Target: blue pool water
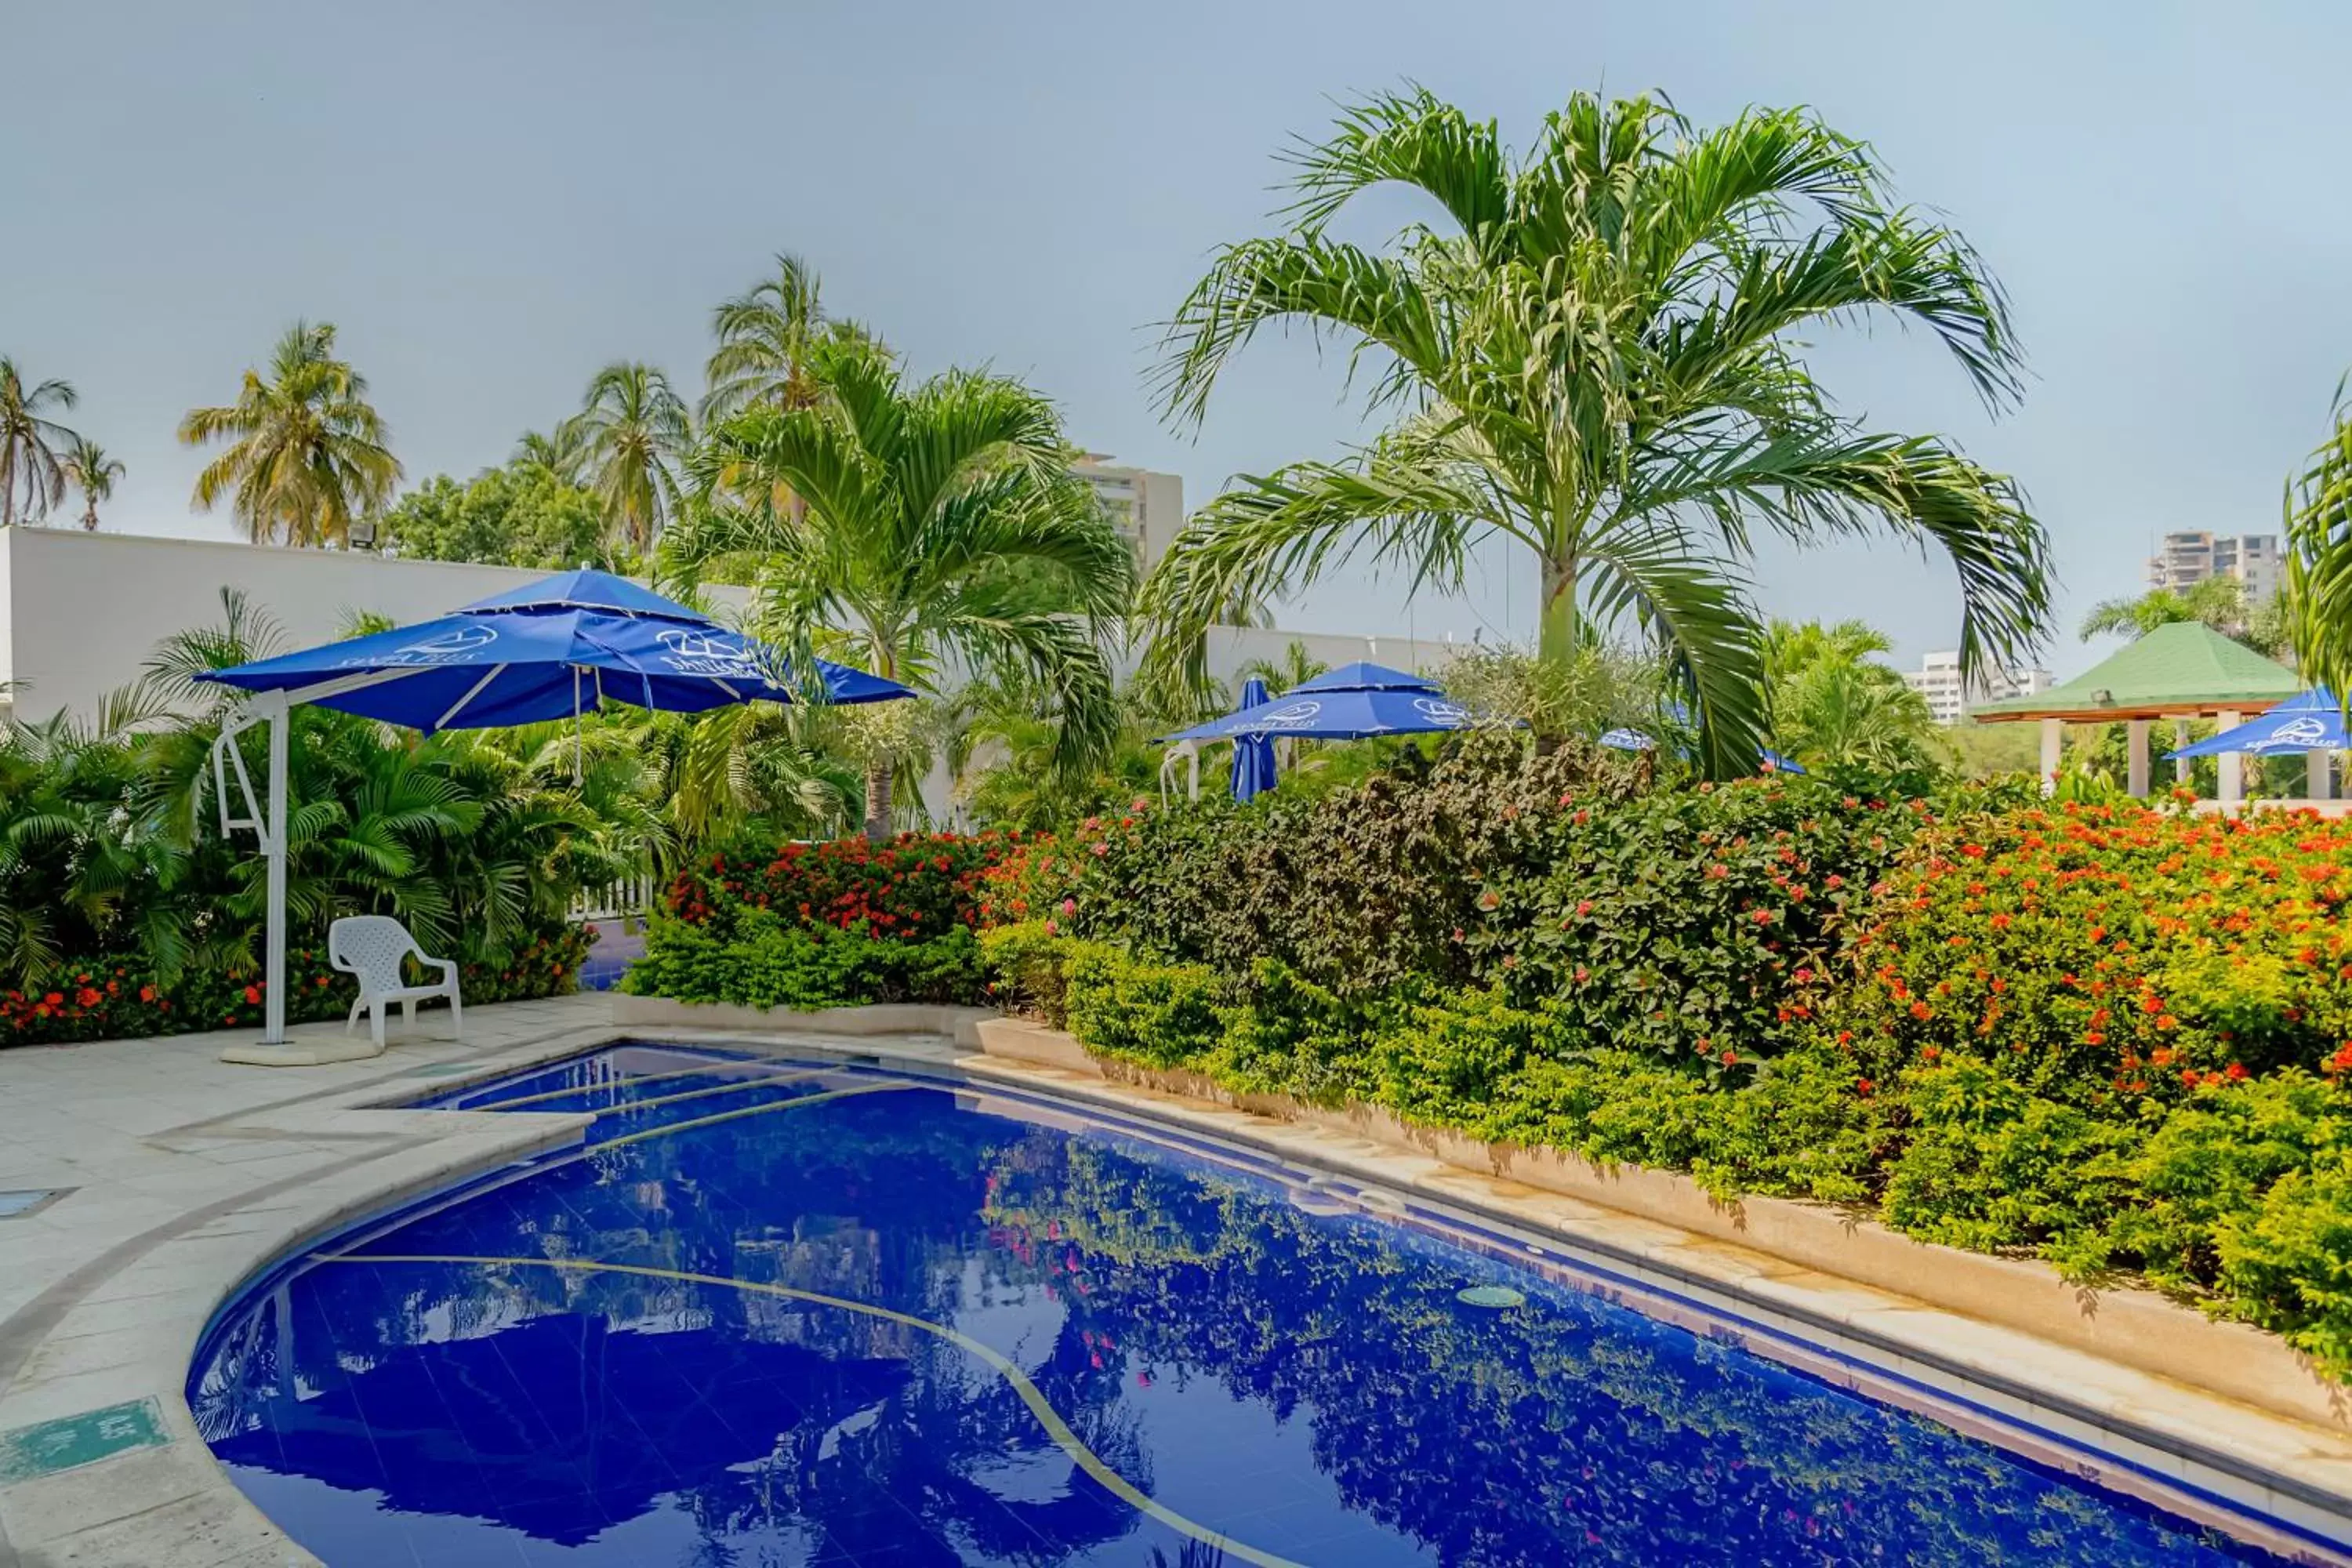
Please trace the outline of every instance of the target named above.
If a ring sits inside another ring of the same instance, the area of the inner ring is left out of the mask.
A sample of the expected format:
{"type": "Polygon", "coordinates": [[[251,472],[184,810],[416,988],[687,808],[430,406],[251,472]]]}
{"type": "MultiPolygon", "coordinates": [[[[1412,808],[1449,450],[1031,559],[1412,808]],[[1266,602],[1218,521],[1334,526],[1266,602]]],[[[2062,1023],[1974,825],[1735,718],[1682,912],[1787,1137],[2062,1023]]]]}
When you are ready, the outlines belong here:
{"type": "Polygon", "coordinates": [[[1056,1107],[934,1077],[647,1045],[621,1047],[436,1102],[462,1109],[597,1110],[589,1144],[515,1166],[347,1233],[262,1278],[217,1319],[191,1373],[190,1397],[207,1441],[252,1499],[329,1564],[601,1564],[1205,1568],[1210,1564],[1905,1563],[2210,1563],[2272,1561],[2230,1541],[1733,1345],[1628,1310],[1587,1275],[1513,1254],[1507,1240],[1373,1216],[1297,1172],[1186,1147],[1056,1107]]]}

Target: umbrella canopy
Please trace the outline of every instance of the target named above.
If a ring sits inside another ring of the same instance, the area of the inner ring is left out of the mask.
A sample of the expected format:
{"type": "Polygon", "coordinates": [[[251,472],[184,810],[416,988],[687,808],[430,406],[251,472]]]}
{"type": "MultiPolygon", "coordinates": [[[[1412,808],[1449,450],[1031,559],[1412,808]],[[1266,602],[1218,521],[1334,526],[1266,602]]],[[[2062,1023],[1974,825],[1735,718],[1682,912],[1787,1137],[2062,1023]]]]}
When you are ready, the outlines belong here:
{"type": "Polygon", "coordinates": [[[1333,691],[1387,690],[1437,692],[1440,688],[1425,678],[1366,661],[1354,661],[1303,681],[1284,695],[1289,697],[1333,691]]]}
{"type": "MultiPolygon", "coordinates": [[[[203,675],[196,679],[256,692],[283,690],[300,700],[425,731],[524,724],[573,716],[614,700],[661,710],[695,711],[757,699],[789,703],[797,694],[779,653],[635,584],[603,572],[565,573],[479,602],[437,620],[354,638],[203,675]]],[[[903,685],[818,660],[828,698],[835,703],[872,702],[912,695],[903,685]]]]}
{"type": "Polygon", "coordinates": [[[2277,754],[2352,749],[2352,738],[2347,738],[2343,708],[2334,695],[2323,688],[2311,689],[2278,704],[2254,720],[2174,752],[2176,757],[2216,756],[2227,753],[2277,754]]]}
{"type": "Polygon", "coordinates": [[[1328,739],[1353,739],[1380,735],[1445,731],[1465,728],[1476,721],[1475,714],[1446,699],[1436,685],[1424,678],[1360,660],[1304,681],[1279,699],[1245,706],[1234,713],[1160,739],[1167,742],[1223,740],[1246,735],[1283,734],[1328,739]]]}
{"type": "MultiPolygon", "coordinates": [[[[552,576],[477,603],[440,619],[200,675],[197,679],[246,691],[249,699],[223,725],[214,744],[213,762],[224,837],[237,826],[254,829],[268,862],[265,1035],[259,1047],[231,1047],[225,1059],[275,1065],[311,1065],[346,1053],[290,1049],[283,1041],[289,710],[297,704],[318,705],[425,731],[513,725],[574,717],[614,700],[652,710],[694,711],[757,700],[788,702],[814,692],[800,685],[780,653],[621,577],[583,569],[552,576]],[[251,784],[236,738],[245,729],[269,724],[266,811],[251,784]],[[240,795],[244,816],[232,815],[240,795]]],[[[816,677],[835,703],[872,702],[913,695],[899,684],[819,660],[816,677]]]]}
{"type": "Polygon", "coordinates": [[[1230,739],[1245,735],[1287,735],[1330,739],[1353,739],[1379,735],[1454,731],[1471,726],[1475,717],[1433,689],[1384,689],[1363,690],[1331,690],[1309,695],[1302,689],[1164,738],[1171,741],[1230,739]]]}
{"type": "MultiPolygon", "coordinates": [[[[1231,778],[1231,793],[1236,803],[1246,803],[1259,794],[1275,786],[1276,776],[1276,761],[1273,741],[1265,734],[1245,734],[1235,737],[1231,778]]],[[[1265,681],[1253,677],[1244,684],[1241,696],[1241,711],[1265,705],[1269,700],[1265,681]]]]}

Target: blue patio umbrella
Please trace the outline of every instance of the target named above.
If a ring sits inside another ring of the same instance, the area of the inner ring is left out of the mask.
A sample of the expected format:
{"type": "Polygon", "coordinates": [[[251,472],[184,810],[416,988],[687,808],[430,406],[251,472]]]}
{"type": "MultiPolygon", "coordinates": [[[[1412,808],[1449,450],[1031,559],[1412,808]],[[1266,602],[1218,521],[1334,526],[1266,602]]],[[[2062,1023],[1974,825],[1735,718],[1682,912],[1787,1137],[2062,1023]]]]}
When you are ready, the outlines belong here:
{"type": "Polygon", "coordinates": [[[2252,721],[2175,751],[2175,757],[2198,757],[2236,753],[2264,755],[2352,749],[2352,737],[2347,737],[2342,705],[2329,690],[2320,687],[2283,701],[2252,721]]]}
{"type": "Polygon", "coordinates": [[[1477,716],[1446,698],[1433,685],[1420,681],[1413,686],[1343,689],[1306,683],[1283,696],[1161,739],[1167,741],[1230,739],[1248,735],[1289,735],[1326,739],[1351,739],[1382,735],[1454,731],[1475,724],[1477,716]]]}
{"type": "Polygon", "coordinates": [[[1287,697],[1330,691],[1395,690],[1435,692],[1439,689],[1435,683],[1424,677],[1365,661],[1354,661],[1305,680],[1284,694],[1287,697]]]}
{"type": "MultiPolygon", "coordinates": [[[[1265,734],[1236,735],[1231,772],[1231,793],[1236,803],[1245,803],[1275,785],[1276,779],[1276,760],[1273,741],[1265,734]]],[[[1266,704],[1269,698],[1264,680],[1254,677],[1244,683],[1241,695],[1241,711],[1266,704]]]]}
{"type": "MultiPolygon", "coordinates": [[[[607,573],[567,572],[484,600],[442,618],[205,674],[196,679],[251,694],[224,725],[213,749],[223,832],[251,826],[269,863],[265,1049],[283,1047],[286,714],[296,704],[322,706],[426,731],[524,724],[577,716],[613,701],[655,710],[693,712],[755,700],[788,702],[817,694],[775,649],[720,626],[694,610],[607,573]],[[269,722],[268,807],[262,811],[235,741],[245,729],[269,722]],[[234,772],[247,815],[232,818],[229,781],[234,772]]],[[[814,677],[833,703],[865,703],[913,695],[898,683],[820,660],[814,677]]]]}
{"type": "Polygon", "coordinates": [[[1236,712],[1160,739],[1165,742],[1221,740],[1281,734],[1335,739],[1456,730],[1474,722],[1475,716],[1446,699],[1437,686],[1426,678],[1359,660],[1303,681],[1276,700],[1248,700],[1253,687],[1263,699],[1263,684],[1254,681],[1244,688],[1244,703],[1236,712]]]}

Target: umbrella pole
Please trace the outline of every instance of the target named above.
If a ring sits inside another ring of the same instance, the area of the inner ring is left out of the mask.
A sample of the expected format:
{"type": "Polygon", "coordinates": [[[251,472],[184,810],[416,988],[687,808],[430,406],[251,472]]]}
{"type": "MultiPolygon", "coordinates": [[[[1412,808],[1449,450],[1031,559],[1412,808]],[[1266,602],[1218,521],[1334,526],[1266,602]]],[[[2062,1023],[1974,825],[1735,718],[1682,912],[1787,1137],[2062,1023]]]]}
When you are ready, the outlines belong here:
{"type": "Polygon", "coordinates": [[[284,1044],[288,795],[290,710],[283,691],[272,693],[268,721],[267,821],[262,829],[267,863],[267,948],[264,993],[265,1027],[263,1047],[282,1047],[284,1044]]]}

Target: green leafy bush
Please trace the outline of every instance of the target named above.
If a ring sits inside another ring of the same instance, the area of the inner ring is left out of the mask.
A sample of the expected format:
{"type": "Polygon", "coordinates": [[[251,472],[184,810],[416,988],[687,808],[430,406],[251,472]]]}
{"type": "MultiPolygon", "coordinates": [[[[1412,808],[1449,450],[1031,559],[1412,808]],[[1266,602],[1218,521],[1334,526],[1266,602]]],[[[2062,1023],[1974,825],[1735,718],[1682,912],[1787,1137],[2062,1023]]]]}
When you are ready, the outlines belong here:
{"type": "Polygon", "coordinates": [[[1080,935],[1118,941],[1165,959],[1202,963],[1238,984],[1262,958],[1280,963],[1312,984],[1354,998],[1379,994],[1411,979],[1473,983],[1479,966],[1455,933],[1475,925],[1482,879],[1520,864],[1542,844],[1544,817],[1570,791],[1589,799],[1625,800],[1638,787],[1638,763],[1575,743],[1538,755],[1511,732],[1472,731],[1456,739],[1433,764],[1410,752],[1398,770],[1312,798],[1276,792],[1244,808],[1216,802],[1179,812],[1147,810],[1082,822],[1042,858],[1060,876],[1032,879],[1029,913],[1056,916],[1080,935]]]}
{"type": "Polygon", "coordinates": [[[982,929],[979,935],[982,959],[990,973],[989,996],[997,1006],[1030,1016],[1056,1028],[1066,1022],[1066,981],[1065,970],[1070,939],[1049,929],[1047,921],[1032,920],[982,929]]]}
{"type": "Polygon", "coordinates": [[[1097,1051],[1160,1067],[1196,1065],[1216,1044],[1224,1032],[1213,975],[1199,964],[1169,964],[1137,959],[1104,943],[1073,942],[1065,963],[1068,1019],[1072,1031],[1097,1051]]]}
{"type": "Polygon", "coordinates": [[[725,933],[691,921],[658,916],[649,931],[646,952],[623,977],[624,991],[689,1002],[806,1010],[876,1003],[980,1004],[986,996],[988,973],[975,933],[962,926],[929,939],[882,938],[861,925],[845,931],[791,925],[771,913],[753,913],[735,921],[725,933]]]}

